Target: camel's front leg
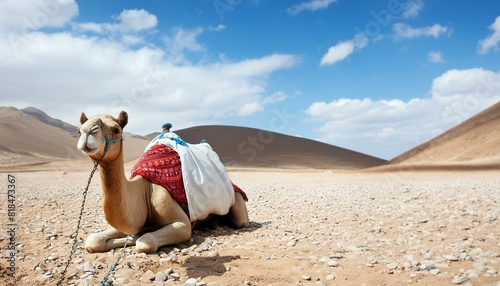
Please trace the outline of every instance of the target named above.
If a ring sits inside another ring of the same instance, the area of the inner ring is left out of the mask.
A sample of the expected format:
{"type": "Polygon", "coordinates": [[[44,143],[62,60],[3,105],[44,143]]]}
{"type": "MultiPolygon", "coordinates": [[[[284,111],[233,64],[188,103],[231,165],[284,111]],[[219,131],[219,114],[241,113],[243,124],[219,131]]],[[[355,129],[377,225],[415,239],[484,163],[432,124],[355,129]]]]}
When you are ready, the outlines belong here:
{"type": "MultiPolygon", "coordinates": [[[[88,252],[92,253],[99,252],[105,252],[115,248],[123,247],[125,243],[127,235],[111,227],[104,231],[96,233],[90,234],[87,239],[85,244],[85,248],[88,252]]],[[[135,235],[127,241],[127,245],[134,246],[137,239],[137,235],[135,235]]]]}
{"type": "Polygon", "coordinates": [[[144,253],[151,253],[156,252],[159,247],[166,245],[176,244],[185,242],[189,240],[191,236],[191,225],[188,220],[186,221],[182,220],[167,225],[153,232],[146,233],[136,240],[136,248],[137,252],[144,253]]]}

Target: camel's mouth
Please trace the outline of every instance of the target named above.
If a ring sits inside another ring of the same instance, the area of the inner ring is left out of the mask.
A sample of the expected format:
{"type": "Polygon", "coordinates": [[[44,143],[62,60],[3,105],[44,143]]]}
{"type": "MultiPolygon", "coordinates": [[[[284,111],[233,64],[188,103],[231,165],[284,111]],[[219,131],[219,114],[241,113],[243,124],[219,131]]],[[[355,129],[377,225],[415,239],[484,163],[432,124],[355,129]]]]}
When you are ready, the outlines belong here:
{"type": "Polygon", "coordinates": [[[77,144],[77,148],[79,149],[85,154],[90,156],[96,154],[99,150],[103,140],[95,136],[95,130],[90,130],[92,131],[88,133],[86,132],[81,132],[81,135],[77,144]]]}
{"type": "Polygon", "coordinates": [[[99,148],[92,148],[94,149],[89,148],[86,146],[82,147],[84,148],[80,148],[83,153],[89,156],[91,156],[95,154],[99,151],[99,148]]]}

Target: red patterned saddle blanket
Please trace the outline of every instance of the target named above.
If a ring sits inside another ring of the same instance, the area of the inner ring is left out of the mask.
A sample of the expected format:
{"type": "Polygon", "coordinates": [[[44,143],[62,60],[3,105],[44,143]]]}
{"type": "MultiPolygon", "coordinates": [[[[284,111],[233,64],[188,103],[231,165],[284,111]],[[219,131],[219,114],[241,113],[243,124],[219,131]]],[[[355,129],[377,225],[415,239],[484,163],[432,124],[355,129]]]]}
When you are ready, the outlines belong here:
{"type": "MultiPolygon", "coordinates": [[[[182,172],[180,155],[172,148],[163,144],[156,144],[147,150],[139,159],[131,171],[131,178],[140,175],[155,184],[160,185],[165,188],[179,205],[186,213],[189,216],[188,202],[184,186],[182,172]]],[[[244,191],[233,183],[232,184],[234,191],[242,194],[242,195],[246,202],[248,199],[244,191]]]]}

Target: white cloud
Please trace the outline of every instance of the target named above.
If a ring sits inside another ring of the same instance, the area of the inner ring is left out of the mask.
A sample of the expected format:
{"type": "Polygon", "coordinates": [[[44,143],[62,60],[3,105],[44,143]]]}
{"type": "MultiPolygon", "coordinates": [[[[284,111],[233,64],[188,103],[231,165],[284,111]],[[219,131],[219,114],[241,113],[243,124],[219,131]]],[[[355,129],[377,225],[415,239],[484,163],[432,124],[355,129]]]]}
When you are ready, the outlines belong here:
{"type": "Polygon", "coordinates": [[[4,0],[0,2],[0,31],[2,30],[17,33],[26,33],[32,31],[39,30],[46,27],[61,27],[68,23],[73,18],[78,15],[78,7],[74,0],[25,0],[21,1],[15,0],[4,0]]]}
{"type": "MultiPolygon", "coordinates": [[[[93,29],[96,33],[91,36],[70,31],[65,32],[19,31],[8,35],[0,34],[0,100],[3,105],[13,105],[20,108],[34,106],[61,120],[77,125],[80,112],[85,111],[90,115],[98,113],[108,113],[116,115],[123,109],[129,113],[130,121],[126,131],[138,134],[146,134],[159,130],[159,124],[167,119],[180,128],[210,122],[218,122],[237,116],[248,116],[263,109],[269,101],[268,94],[276,101],[281,97],[266,88],[269,75],[283,69],[292,68],[301,61],[295,55],[275,54],[233,62],[227,58],[217,61],[206,61],[193,64],[186,60],[180,64],[167,50],[144,41],[142,35],[157,25],[151,13],[134,10],[134,12],[123,12],[117,18],[114,29],[104,24],[86,23],[85,31],[93,29]],[[107,35],[112,30],[125,32],[114,37],[107,35]],[[142,45],[131,48],[129,44],[142,45]],[[141,18],[145,23],[137,23],[141,18]]],[[[189,30],[178,27],[165,42],[166,46],[174,49],[180,58],[187,52],[203,52],[205,47],[196,40],[204,31],[201,27],[189,30]]],[[[80,28],[84,26],[74,23],[80,28]]]]}
{"type": "Polygon", "coordinates": [[[140,10],[124,10],[115,18],[120,21],[117,25],[117,29],[122,32],[136,32],[144,30],[148,30],[153,28],[157,25],[158,21],[156,16],[142,9],[140,10]]]}
{"type": "Polygon", "coordinates": [[[406,102],[398,99],[389,100],[355,99],[346,98],[325,102],[316,102],[310,105],[306,112],[313,121],[322,122],[321,126],[315,130],[320,136],[318,140],[377,156],[382,156],[390,159],[436,136],[499,101],[500,101],[500,73],[477,68],[464,70],[450,70],[433,80],[430,92],[430,97],[415,98],[406,102]]]}
{"type": "Polygon", "coordinates": [[[238,112],[238,115],[241,116],[247,116],[255,113],[264,109],[261,103],[259,102],[249,102],[251,103],[246,103],[242,106],[238,112]]]}
{"type": "Polygon", "coordinates": [[[76,23],[73,25],[76,30],[82,32],[107,33],[136,33],[141,31],[153,29],[157,25],[158,21],[156,16],[143,9],[139,10],[124,10],[118,15],[113,17],[118,23],[76,23]]]}
{"type": "Polygon", "coordinates": [[[226,26],[221,24],[219,24],[215,27],[210,27],[209,30],[212,31],[219,32],[225,30],[226,26]]]}
{"type": "Polygon", "coordinates": [[[328,65],[332,65],[338,62],[342,61],[352,54],[356,49],[359,50],[367,46],[368,42],[367,38],[358,34],[353,40],[343,41],[334,46],[330,47],[327,52],[322,58],[320,62],[320,66],[328,65]]]}
{"type": "Polygon", "coordinates": [[[443,63],[444,61],[441,52],[433,51],[432,51],[428,53],[427,57],[430,62],[435,63],[443,63]]]}
{"type": "Polygon", "coordinates": [[[411,0],[406,2],[402,5],[402,6],[404,10],[403,13],[403,17],[406,18],[415,18],[419,16],[420,12],[423,8],[424,4],[422,0],[411,0]]]}
{"type": "Polygon", "coordinates": [[[273,54],[257,59],[249,59],[245,60],[235,63],[228,64],[221,66],[221,71],[225,75],[235,77],[250,77],[255,76],[261,74],[268,74],[274,70],[282,68],[289,68],[297,65],[301,60],[297,57],[292,55],[282,54],[273,54]]]}
{"type": "Polygon", "coordinates": [[[329,5],[337,1],[338,0],[311,0],[309,1],[300,3],[291,7],[287,9],[287,13],[288,13],[292,15],[296,15],[302,12],[303,11],[314,11],[327,8],[329,5]]]}
{"type": "Polygon", "coordinates": [[[427,36],[431,36],[437,39],[441,35],[446,33],[448,30],[448,28],[440,25],[439,24],[435,24],[431,26],[420,28],[413,28],[407,24],[401,23],[397,23],[393,25],[393,30],[395,33],[395,38],[398,40],[406,38],[413,38],[427,36]]]}
{"type": "Polygon", "coordinates": [[[263,101],[264,104],[270,104],[274,103],[281,102],[287,99],[287,97],[286,93],[279,91],[280,92],[276,92],[269,96],[264,98],[263,101]]]}
{"type": "Polygon", "coordinates": [[[498,50],[498,44],[500,41],[500,16],[498,16],[492,25],[489,28],[494,31],[493,32],[490,36],[484,39],[479,41],[478,48],[478,53],[481,54],[486,54],[492,50],[498,50]]]}
{"type": "Polygon", "coordinates": [[[173,36],[165,36],[163,40],[165,44],[165,48],[168,53],[169,57],[176,62],[185,62],[186,60],[184,56],[184,52],[200,52],[205,50],[204,45],[199,43],[197,39],[203,32],[204,30],[203,28],[199,27],[192,29],[186,29],[181,27],[177,27],[173,29],[173,36]]]}

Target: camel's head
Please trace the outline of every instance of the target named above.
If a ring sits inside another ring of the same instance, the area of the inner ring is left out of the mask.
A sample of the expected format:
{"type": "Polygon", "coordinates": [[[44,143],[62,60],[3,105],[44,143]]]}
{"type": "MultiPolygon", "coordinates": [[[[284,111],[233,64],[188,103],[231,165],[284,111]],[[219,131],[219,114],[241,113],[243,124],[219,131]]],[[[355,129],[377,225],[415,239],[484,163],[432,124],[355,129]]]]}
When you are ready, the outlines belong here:
{"type": "Polygon", "coordinates": [[[102,161],[108,161],[115,160],[121,152],[122,142],[121,144],[123,129],[129,120],[126,111],[121,111],[117,119],[109,115],[96,115],[88,119],[85,113],[82,112],[80,119],[81,126],[77,129],[81,133],[77,146],[84,153],[95,160],[99,160],[106,149],[106,154],[102,161]]]}

